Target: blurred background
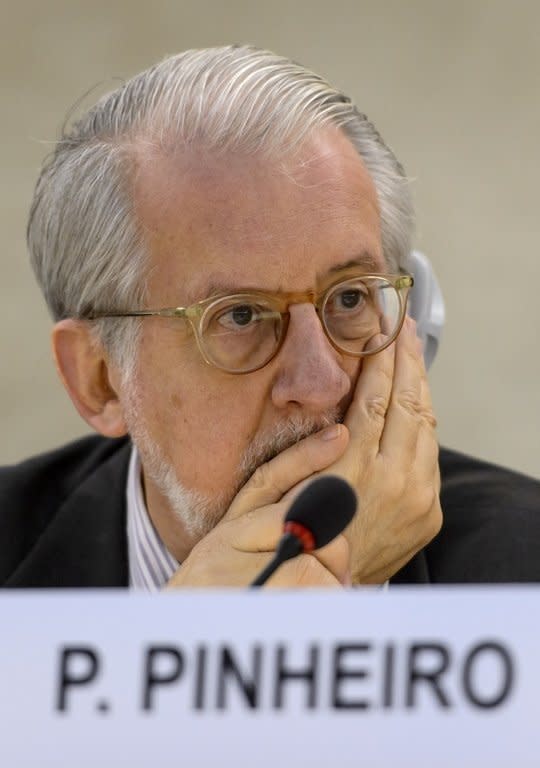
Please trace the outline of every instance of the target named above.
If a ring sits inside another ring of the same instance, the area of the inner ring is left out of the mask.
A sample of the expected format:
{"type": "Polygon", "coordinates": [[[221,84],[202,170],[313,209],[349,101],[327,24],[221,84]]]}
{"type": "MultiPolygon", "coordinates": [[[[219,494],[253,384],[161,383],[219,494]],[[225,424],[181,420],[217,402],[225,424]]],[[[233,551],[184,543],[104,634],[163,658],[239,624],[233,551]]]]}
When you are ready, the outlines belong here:
{"type": "Polygon", "coordinates": [[[87,432],[57,379],[49,350],[50,321],[27,261],[25,242],[26,217],[39,167],[70,108],[95,85],[95,97],[168,54],[187,48],[247,41],[301,61],[347,92],[373,121],[412,177],[418,220],[417,246],[431,258],[443,290],[447,309],[447,321],[440,349],[430,375],[442,443],[540,477],[540,322],[539,191],[540,149],[540,4],[534,0],[406,0],[274,0],[265,3],[248,0],[94,0],[85,3],[74,0],[3,0],[0,9],[0,91],[2,110],[0,153],[1,278],[0,283],[0,463],[13,462],[87,432]]]}

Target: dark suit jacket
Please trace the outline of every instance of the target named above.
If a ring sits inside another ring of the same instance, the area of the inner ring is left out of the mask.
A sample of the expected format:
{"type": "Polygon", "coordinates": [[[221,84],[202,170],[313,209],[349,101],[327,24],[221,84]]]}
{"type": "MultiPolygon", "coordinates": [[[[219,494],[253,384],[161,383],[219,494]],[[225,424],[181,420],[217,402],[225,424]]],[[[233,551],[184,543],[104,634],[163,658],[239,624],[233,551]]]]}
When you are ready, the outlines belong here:
{"type": "MultiPolygon", "coordinates": [[[[0,585],[8,587],[127,587],[128,579],[126,524],[126,482],[130,445],[127,439],[112,440],[93,435],[12,467],[0,469],[0,585]]],[[[393,583],[540,582],[540,482],[442,448],[440,458],[444,523],[441,532],[431,544],[419,553],[391,579],[393,583]]]]}

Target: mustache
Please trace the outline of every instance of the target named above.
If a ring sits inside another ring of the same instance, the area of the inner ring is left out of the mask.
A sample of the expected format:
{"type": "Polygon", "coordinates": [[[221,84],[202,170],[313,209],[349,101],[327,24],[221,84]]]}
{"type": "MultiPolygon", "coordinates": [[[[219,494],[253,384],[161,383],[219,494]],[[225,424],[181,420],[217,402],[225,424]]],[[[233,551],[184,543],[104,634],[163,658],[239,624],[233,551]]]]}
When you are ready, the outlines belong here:
{"type": "Polygon", "coordinates": [[[334,408],[321,415],[314,416],[300,415],[292,415],[286,420],[255,436],[245,452],[240,463],[239,472],[238,491],[253,474],[259,466],[273,459],[280,453],[313,434],[331,425],[344,422],[344,411],[338,408],[334,408]]]}

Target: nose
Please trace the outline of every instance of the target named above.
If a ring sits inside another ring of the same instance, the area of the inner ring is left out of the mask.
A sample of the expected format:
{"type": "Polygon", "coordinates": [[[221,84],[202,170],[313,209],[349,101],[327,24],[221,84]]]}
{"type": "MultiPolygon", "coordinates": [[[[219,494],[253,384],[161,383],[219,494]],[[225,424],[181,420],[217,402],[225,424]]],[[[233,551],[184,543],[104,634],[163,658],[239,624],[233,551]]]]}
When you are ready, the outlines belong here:
{"type": "Polygon", "coordinates": [[[278,368],[272,387],[272,401],[277,408],[285,408],[292,405],[300,406],[313,413],[320,413],[337,406],[348,393],[351,387],[351,380],[341,365],[341,355],[333,348],[325,334],[314,306],[310,304],[296,304],[289,307],[289,323],[285,340],[276,360],[278,368]]]}

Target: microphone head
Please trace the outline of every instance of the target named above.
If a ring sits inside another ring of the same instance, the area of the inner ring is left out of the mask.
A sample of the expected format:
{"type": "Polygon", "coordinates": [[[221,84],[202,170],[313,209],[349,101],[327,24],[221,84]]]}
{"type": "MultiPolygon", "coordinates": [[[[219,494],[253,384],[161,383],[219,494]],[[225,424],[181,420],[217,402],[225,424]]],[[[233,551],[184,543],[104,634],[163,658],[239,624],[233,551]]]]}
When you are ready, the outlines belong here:
{"type": "Polygon", "coordinates": [[[293,503],[285,518],[285,523],[296,523],[305,528],[312,534],[315,544],[313,548],[317,549],[326,545],[342,532],[353,519],[357,506],[357,496],[350,484],[341,478],[333,475],[324,475],[317,478],[303,489],[293,503]]]}

